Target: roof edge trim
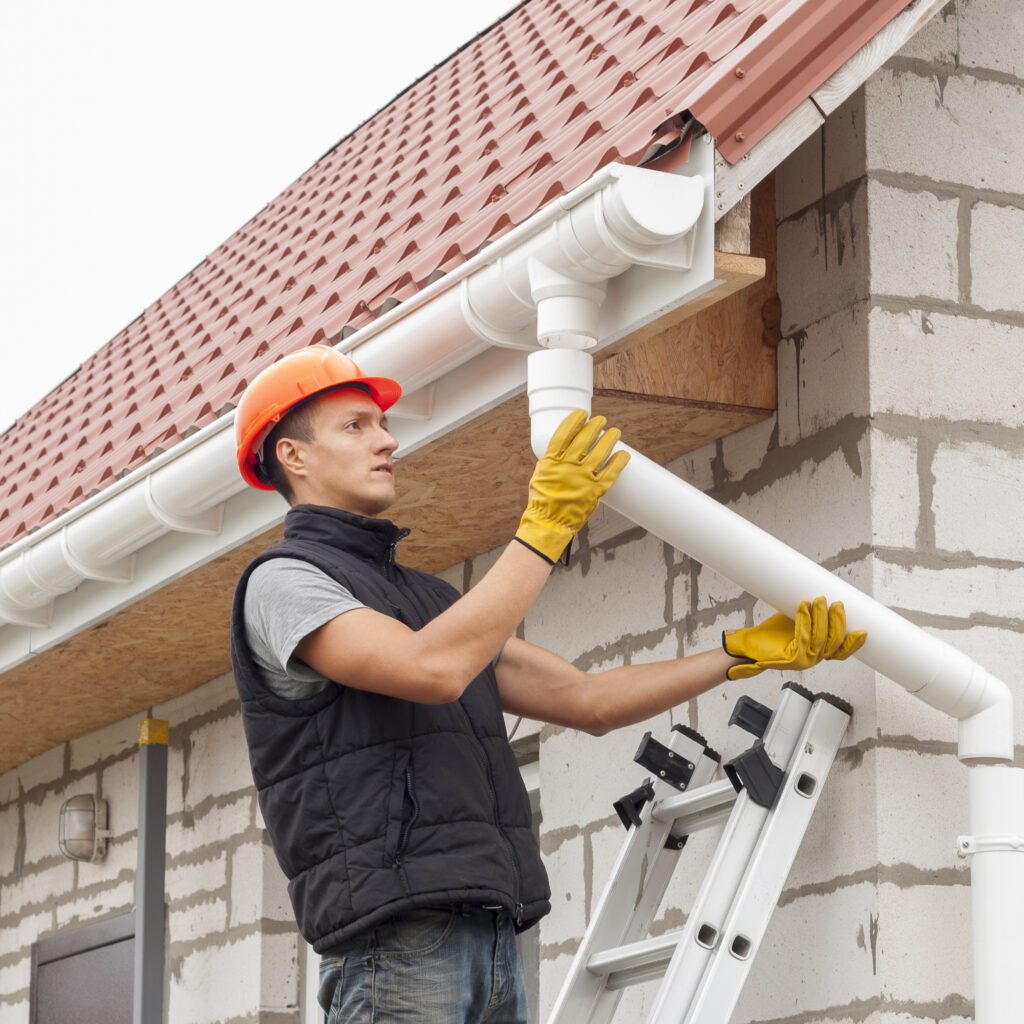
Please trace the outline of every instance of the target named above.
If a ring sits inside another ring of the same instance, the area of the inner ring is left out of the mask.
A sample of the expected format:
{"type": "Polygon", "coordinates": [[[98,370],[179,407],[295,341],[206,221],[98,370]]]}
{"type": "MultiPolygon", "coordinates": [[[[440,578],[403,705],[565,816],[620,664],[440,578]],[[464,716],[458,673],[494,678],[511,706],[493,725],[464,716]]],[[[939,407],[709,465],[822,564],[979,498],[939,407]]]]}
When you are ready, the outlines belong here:
{"type": "Polygon", "coordinates": [[[720,150],[716,155],[716,219],[720,219],[801,144],[880,67],[900,50],[934,15],[947,5],[948,0],[917,0],[892,20],[869,42],[858,50],[834,73],[757,143],[732,164],[720,150]]]}

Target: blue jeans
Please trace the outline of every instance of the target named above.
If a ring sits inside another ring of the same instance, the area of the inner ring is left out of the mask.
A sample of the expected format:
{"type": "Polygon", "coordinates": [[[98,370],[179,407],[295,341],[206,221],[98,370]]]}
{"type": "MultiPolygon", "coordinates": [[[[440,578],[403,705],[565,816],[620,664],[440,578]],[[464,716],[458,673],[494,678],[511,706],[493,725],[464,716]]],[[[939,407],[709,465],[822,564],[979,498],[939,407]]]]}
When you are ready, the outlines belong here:
{"type": "Polygon", "coordinates": [[[470,907],[417,909],[392,919],[334,949],[321,960],[318,1001],[328,1015],[329,1024],[389,1024],[393,1021],[414,1024],[527,1024],[527,1000],[512,923],[504,910],[470,907]]]}

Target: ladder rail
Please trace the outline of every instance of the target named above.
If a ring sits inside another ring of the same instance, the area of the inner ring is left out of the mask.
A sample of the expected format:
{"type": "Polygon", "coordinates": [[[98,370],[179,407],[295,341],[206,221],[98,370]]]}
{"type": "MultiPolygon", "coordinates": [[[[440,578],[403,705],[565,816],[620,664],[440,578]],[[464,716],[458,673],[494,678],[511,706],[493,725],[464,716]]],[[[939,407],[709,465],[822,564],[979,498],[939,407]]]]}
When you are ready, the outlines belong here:
{"type": "MultiPolygon", "coordinates": [[[[593,1024],[610,1024],[621,995],[621,991],[608,989],[603,975],[594,973],[588,966],[594,953],[633,942],[646,935],[673,873],[680,851],[665,847],[677,818],[655,821],[651,815],[658,799],[677,792],[659,780],[655,785],[656,802],[643,807],[641,825],[630,829],[616,860],[608,881],[594,909],[590,923],[577,951],[548,1020],[548,1024],[567,1024],[585,1020],[593,1024]]],[[[717,759],[706,755],[704,746],[683,733],[673,733],[671,748],[688,757],[695,765],[690,785],[705,786],[718,767],[717,759]]]]}
{"type": "MultiPolygon", "coordinates": [[[[728,1024],[792,865],[849,722],[849,712],[825,699],[816,700],[797,746],[793,764],[738,889],[734,903],[723,926],[719,945],[685,1017],[667,1015],[662,1021],[652,1015],[650,1021],[665,1024],[728,1024]]],[[[668,1001],[680,1005],[669,983],[658,993],[668,1001]]]]}
{"type": "MultiPolygon", "coordinates": [[[[666,1010],[662,993],[669,990],[674,1006],[687,1006],[697,990],[709,962],[713,956],[726,919],[733,905],[748,863],[758,843],[770,814],[769,809],[754,802],[745,790],[738,794],[736,802],[696,896],[678,945],[665,973],[665,980],[648,1016],[649,1022],[672,1019],[666,1010]]],[[[769,723],[763,739],[767,755],[774,764],[785,768],[793,758],[812,707],[811,696],[798,689],[789,687],[783,689],[778,706],[769,723]]]]}
{"type": "Polygon", "coordinates": [[[730,721],[759,737],[752,747],[724,766],[729,779],[713,782],[719,758],[698,734],[677,725],[667,749],[646,734],[635,760],[686,792],[678,792],[663,781],[648,783],[615,805],[624,821],[633,821],[549,1017],[548,1024],[611,1024],[625,987],[662,977],[646,1024],[727,1024],[796,856],[853,710],[838,698],[810,693],[797,683],[785,683],[775,713],[748,697],[741,698],[730,721]],[[657,936],[649,935],[687,836],[722,824],[719,840],[683,928],[657,936]]]}

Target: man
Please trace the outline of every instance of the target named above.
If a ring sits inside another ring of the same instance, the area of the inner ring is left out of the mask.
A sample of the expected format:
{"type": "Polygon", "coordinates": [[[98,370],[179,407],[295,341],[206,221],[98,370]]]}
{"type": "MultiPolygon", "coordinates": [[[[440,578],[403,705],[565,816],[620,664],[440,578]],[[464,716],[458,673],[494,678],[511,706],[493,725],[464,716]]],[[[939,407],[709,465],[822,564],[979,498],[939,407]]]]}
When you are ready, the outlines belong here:
{"type": "Polygon", "coordinates": [[[363,376],[351,360],[322,345],[289,354],[255,378],[240,401],[235,420],[240,472],[252,486],[277,490],[289,501],[284,540],[254,560],[238,583],[232,620],[232,657],[260,806],[304,936],[322,956],[320,1000],[331,1021],[525,1022],[525,995],[513,938],[550,910],[546,876],[531,829],[530,806],[504,731],[503,711],[598,734],[647,719],[724,681],[772,667],[800,670],[826,658],[846,658],[863,643],[863,632],[847,635],[842,605],[804,602],[795,623],[784,616],[726,635],[723,648],[657,664],[626,666],[591,675],[513,634],[571,538],[582,527],[629,458],[625,452],[611,454],[620,433],[578,411],[564,420],[530,480],[529,501],[517,534],[482,580],[462,597],[445,582],[397,564],[394,548],[407,532],[378,517],[395,501],[394,439],[387,429],[386,411],[402,393],[396,381],[363,376]]]}

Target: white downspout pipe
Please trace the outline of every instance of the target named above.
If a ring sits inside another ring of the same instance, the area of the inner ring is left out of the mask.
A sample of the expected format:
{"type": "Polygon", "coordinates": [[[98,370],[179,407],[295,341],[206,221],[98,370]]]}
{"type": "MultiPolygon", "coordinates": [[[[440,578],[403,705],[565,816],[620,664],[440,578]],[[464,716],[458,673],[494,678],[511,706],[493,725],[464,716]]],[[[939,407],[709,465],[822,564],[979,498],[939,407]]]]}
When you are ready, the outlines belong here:
{"type": "Polygon", "coordinates": [[[1024,956],[1021,916],[1024,905],[1024,769],[999,766],[975,766],[969,770],[970,836],[959,837],[958,850],[961,856],[970,857],[971,871],[975,997],[975,1019],[978,1024],[1003,1024],[1024,1021],[1024,984],[1019,977],[1024,956]]]}
{"type": "MultiPolygon", "coordinates": [[[[868,640],[857,656],[872,668],[893,679],[918,698],[959,720],[959,757],[967,763],[994,763],[1013,760],[1012,700],[1007,686],[960,652],[906,620],[628,446],[619,445],[632,456],[604,503],[786,614],[793,616],[801,600],[820,594],[844,602],[851,626],[868,630],[868,640]]],[[[553,349],[532,353],[527,364],[534,451],[542,453],[554,429],[571,408],[589,409],[592,392],[592,358],[583,350],[553,349]]]]}
{"type": "MultiPolygon", "coordinates": [[[[1007,686],[961,652],[922,630],[629,447],[631,459],[604,500],[607,505],[791,617],[801,600],[820,594],[844,602],[851,627],[868,629],[868,640],[856,657],[927,703],[959,720],[959,756],[970,768],[971,837],[961,837],[958,852],[971,858],[977,1024],[1009,1024],[1024,1021],[1024,987],[1017,976],[1024,958],[1024,927],[1019,910],[1024,904],[1024,770],[999,764],[1014,760],[1012,697],[1007,686]]],[[[528,381],[533,447],[539,458],[555,428],[572,408],[591,409],[592,357],[581,349],[553,348],[529,356],[528,381]]],[[[547,297],[538,294],[538,323],[547,297]]],[[[565,328],[550,329],[548,340],[556,340],[565,328]]]]}

